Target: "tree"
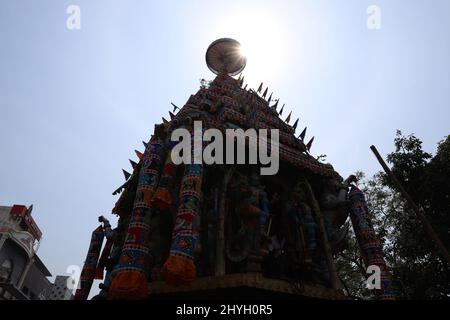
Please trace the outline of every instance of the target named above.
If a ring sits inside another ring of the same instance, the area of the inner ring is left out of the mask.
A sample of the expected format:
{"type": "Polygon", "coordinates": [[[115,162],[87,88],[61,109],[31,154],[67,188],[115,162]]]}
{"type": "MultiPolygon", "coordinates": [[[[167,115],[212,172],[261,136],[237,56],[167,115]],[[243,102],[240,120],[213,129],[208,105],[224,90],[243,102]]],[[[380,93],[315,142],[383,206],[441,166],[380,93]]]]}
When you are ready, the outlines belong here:
{"type": "MultiPolygon", "coordinates": [[[[362,181],[361,186],[366,195],[368,204],[376,230],[383,245],[386,261],[402,288],[402,294],[405,298],[416,299],[450,299],[450,276],[449,267],[439,255],[434,245],[425,234],[423,227],[414,214],[409,208],[400,194],[394,191],[392,181],[383,172],[379,172],[371,179],[362,181]]],[[[413,135],[405,136],[399,130],[394,141],[396,150],[388,155],[387,160],[392,167],[392,171],[423,212],[447,248],[450,244],[450,136],[439,143],[435,157],[423,151],[422,146],[422,141],[413,135]]],[[[363,270],[358,265],[359,250],[354,240],[350,239],[349,248],[338,257],[339,265],[345,273],[342,277],[347,283],[348,291],[353,295],[365,298],[369,292],[363,289],[364,280],[363,270]],[[347,271],[356,266],[360,272],[356,274],[347,271]]]]}

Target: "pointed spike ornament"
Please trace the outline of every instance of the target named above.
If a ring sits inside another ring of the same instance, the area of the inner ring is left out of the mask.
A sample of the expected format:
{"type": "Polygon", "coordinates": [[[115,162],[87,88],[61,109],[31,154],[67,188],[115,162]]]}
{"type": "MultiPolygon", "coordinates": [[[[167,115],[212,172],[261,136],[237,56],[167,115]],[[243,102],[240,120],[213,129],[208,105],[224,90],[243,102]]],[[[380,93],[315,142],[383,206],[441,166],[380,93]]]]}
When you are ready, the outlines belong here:
{"type": "Polygon", "coordinates": [[[123,169],[122,170],[126,181],[127,181],[131,175],[130,173],[123,169]]]}
{"type": "Polygon", "coordinates": [[[169,121],[167,121],[163,116],[162,119],[164,128],[168,128],[169,126],[169,121]]]}
{"type": "Polygon", "coordinates": [[[246,90],[248,85],[247,83],[243,89],[246,90]]]}
{"type": "Polygon", "coordinates": [[[268,103],[270,103],[272,98],[272,94],[274,93],[271,93],[268,99],[268,103]]]}
{"type": "Polygon", "coordinates": [[[260,93],[262,91],[263,83],[261,83],[257,90],[257,93],[260,93]]]}
{"type": "Polygon", "coordinates": [[[299,136],[299,137],[303,142],[306,134],[307,128],[306,126],[299,136]]]}
{"type": "Polygon", "coordinates": [[[175,116],[172,112],[169,111],[170,118],[172,121],[175,116]]]}
{"type": "Polygon", "coordinates": [[[135,169],[135,168],[137,165],[137,163],[130,159],[129,160],[129,161],[133,169],[135,169]]]}
{"type": "Polygon", "coordinates": [[[296,129],[299,121],[299,118],[297,118],[297,119],[292,127],[293,127],[294,131],[294,133],[296,129]]]}
{"type": "Polygon", "coordinates": [[[308,151],[309,152],[311,148],[312,144],[314,140],[314,135],[308,143],[307,143],[306,147],[308,151]]]}
{"type": "Polygon", "coordinates": [[[292,112],[293,111],[291,111],[285,121],[288,125],[289,124],[292,112]]]}
{"type": "Polygon", "coordinates": [[[142,161],[143,155],[140,151],[136,150],[134,150],[136,154],[140,161],[141,159],[142,161]]]}
{"type": "Polygon", "coordinates": [[[267,87],[262,96],[264,98],[265,98],[268,92],[268,88],[267,87]]]}
{"type": "Polygon", "coordinates": [[[148,147],[148,143],[147,143],[144,141],[142,141],[143,144],[146,150],[148,147]]]}
{"type": "Polygon", "coordinates": [[[285,104],[283,104],[282,108],[280,110],[279,115],[281,116],[283,112],[285,104]]]}

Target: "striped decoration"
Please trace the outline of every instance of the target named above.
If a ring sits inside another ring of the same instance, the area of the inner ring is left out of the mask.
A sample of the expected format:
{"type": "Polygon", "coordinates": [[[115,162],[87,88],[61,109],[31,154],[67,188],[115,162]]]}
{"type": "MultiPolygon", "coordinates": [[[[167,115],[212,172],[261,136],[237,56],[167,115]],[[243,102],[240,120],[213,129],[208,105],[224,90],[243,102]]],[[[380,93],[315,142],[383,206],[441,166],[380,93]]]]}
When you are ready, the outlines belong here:
{"type": "Polygon", "coordinates": [[[176,167],[172,160],[171,153],[171,147],[167,152],[166,161],[164,165],[158,187],[152,200],[152,204],[154,208],[161,210],[166,210],[170,208],[173,202],[170,190],[174,179],[174,175],[176,167]]]}
{"type": "Polygon", "coordinates": [[[92,232],[92,235],[90,245],[80,278],[80,288],[75,292],[74,300],[87,300],[95,275],[96,269],[100,254],[104,238],[104,232],[101,225],[92,232]]]}
{"type": "Polygon", "coordinates": [[[381,289],[374,289],[376,297],[381,300],[393,300],[396,296],[393,289],[392,278],[384,260],[381,246],[372,224],[369,212],[364,195],[356,186],[351,185],[349,196],[351,202],[350,211],[350,215],[355,234],[361,251],[366,268],[370,266],[375,265],[379,267],[381,271],[381,289]]]}
{"type": "Polygon", "coordinates": [[[162,275],[166,282],[170,284],[177,285],[187,284],[195,280],[197,272],[194,261],[194,250],[198,240],[198,236],[194,224],[197,217],[200,213],[200,207],[202,180],[203,168],[201,164],[186,164],[185,170],[181,185],[179,196],[179,205],[172,236],[172,243],[169,257],[165,263],[162,270],[162,275]]]}
{"type": "Polygon", "coordinates": [[[112,274],[112,281],[109,293],[109,298],[122,299],[142,299],[147,297],[148,293],[148,288],[147,279],[149,271],[151,257],[148,246],[150,235],[151,201],[158,184],[162,163],[163,145],[161,140],[155,135],[154,135],[145,151],[142,161],[143,163],[138,180],[138,184],[132,213],[121,255],[119,261],[112,274]]]}
{"type": "Polygon", "coordinates": [[[104,272],[105,267],[107,262],[110,255],[113,244],[113,240],[111,239],[107,239],[107,241],[104,247],[97,265],[95,273],[95,279],[98,280],[103,280],[104,272]]]}

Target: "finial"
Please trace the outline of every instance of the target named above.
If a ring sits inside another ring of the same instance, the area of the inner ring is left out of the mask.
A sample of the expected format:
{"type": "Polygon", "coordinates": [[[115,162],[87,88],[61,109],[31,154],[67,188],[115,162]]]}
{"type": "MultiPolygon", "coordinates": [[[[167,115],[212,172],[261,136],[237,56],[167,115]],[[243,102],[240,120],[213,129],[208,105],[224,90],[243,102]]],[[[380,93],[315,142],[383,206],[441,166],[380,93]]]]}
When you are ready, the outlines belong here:
{"type": "Polygon", "coordinates": [[[206,53],[206,63],[208,67],[213,73],[217,75],[222,74],[227,74],[230,76],[236,76],[242,72],[246,65],[246,57],[240,53],[240,48],[241,46],[239,42],[233,39],[227,38],[223,38],[216,40],[212,43],[209,46],[206,53]]]}

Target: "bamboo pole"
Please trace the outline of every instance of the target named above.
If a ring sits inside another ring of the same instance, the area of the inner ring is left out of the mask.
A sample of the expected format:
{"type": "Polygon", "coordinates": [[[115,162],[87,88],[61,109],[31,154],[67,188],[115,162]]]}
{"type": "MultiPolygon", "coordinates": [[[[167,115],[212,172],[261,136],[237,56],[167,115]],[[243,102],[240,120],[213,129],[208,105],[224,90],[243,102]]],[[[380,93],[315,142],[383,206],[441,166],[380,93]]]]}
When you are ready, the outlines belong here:
{"type": "Polygon", "coordinates": [[[406,200],[408,204],[411,208],[415,212],[417,217],[422,223],[429,238],[434,241],[437,246],[439,251],[446,261],[450,267],[450,256],[446,248],[426,218],[422,213],[418,207],[410,196],[403,187],[397,178],[393,174],[383,159],[374,145],[369,148],[371,148],[378,161],[383,168],[387,175],[390,176],[395,185],[397,189],[403,196],[406,200]]]}
{"type": "Polygon", "coordinates": [[[333,260],[332,254],[331,247],[329,243],[327,234],[325,229],[325,225],[322,213],[321,213],[319,205],[315,197],[311,186],[308,181],[304,179],[306,190],[308,196],[314,212],[316,216],[318,221],[318,225],[319,233],[321,241],[325,255],[325,257],[330,274],[330,282],[333,289],[339,289],[339,280],[336,267],[333,260]]]}

